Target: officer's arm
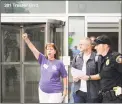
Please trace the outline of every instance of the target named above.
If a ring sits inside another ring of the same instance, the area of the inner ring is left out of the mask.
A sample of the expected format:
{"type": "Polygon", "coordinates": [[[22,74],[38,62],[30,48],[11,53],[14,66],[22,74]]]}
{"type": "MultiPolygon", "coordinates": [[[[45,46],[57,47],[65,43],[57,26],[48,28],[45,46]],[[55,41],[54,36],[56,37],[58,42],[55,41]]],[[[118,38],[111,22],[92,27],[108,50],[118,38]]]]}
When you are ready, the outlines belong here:
{"type": "Polygon", "coordinates": [[[95,74],[97,75],[92,75],[88,76],[88,80],[100,80],[101,79],[100,74],[95,74]]]}
{"type": "Polygon", "coordinates": [[[93,75],[88,75],[90,76],[86,75],[82,76],[79,78],[82,80],[100,80],[101,79],[100,74],[97,74],[93,75]]]}

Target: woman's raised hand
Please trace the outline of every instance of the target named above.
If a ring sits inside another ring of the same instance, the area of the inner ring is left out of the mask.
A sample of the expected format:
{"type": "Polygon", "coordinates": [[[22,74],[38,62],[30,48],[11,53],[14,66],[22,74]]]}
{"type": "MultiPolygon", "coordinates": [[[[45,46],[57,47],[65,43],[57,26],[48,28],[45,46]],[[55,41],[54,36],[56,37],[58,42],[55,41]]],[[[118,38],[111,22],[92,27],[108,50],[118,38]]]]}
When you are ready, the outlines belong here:
{"type": "Polygon", "coordinates": [[[27,33],[23,33],[25,34],[22,34],[22,37],[25,41],[28,37],[27,33]]]}

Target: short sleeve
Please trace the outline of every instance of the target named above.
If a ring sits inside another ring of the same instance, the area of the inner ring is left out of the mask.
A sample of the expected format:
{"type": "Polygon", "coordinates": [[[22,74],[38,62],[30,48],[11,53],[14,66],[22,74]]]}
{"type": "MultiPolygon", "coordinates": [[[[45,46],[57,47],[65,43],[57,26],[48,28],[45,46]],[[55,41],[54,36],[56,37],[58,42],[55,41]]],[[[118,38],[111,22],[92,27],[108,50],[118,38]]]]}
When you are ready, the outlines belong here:
{"type": "Polygon", "coordinates": [[[40,63],[40,66],[45,59],[45,57],[41,52],[38,59],[39,65],[40,63]]]}
{"type": "Polygon", "coordinates": [[[61,61],[60,65],[60,69],[61,77],[63,78],[67,77],[67,72],[63,63],[61,61]]]}

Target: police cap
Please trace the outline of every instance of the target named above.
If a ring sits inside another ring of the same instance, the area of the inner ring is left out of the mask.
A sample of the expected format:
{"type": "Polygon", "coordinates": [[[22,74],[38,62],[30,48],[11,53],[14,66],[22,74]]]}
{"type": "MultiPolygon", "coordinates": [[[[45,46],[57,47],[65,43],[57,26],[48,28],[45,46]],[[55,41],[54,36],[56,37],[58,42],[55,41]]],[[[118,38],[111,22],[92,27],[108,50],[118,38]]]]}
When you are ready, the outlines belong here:
{"type": "Polygon", "coordinates": [[[95,45],[102,44],[106,44],[111,45],[111,42],[108,36],[104,35],[100,35],[102,36],[99,36],[95,39],[93,44],[95,45]]]}

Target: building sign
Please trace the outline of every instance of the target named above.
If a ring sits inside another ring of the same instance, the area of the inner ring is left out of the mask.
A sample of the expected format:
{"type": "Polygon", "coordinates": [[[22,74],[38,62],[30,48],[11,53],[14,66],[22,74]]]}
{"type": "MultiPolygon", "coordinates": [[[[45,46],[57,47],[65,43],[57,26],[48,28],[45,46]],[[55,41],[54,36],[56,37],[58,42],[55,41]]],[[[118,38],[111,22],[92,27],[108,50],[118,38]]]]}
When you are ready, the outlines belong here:
{"type": "Polygon", "coordinates": [[[65,13],[66,9],[66,1],[30,1],[32,2],[28,1],[1,1],[1,12],[4,13],[65,13]]]}

